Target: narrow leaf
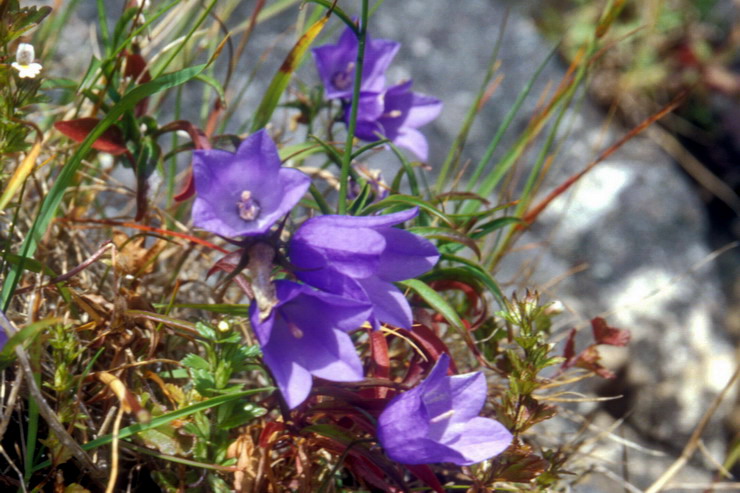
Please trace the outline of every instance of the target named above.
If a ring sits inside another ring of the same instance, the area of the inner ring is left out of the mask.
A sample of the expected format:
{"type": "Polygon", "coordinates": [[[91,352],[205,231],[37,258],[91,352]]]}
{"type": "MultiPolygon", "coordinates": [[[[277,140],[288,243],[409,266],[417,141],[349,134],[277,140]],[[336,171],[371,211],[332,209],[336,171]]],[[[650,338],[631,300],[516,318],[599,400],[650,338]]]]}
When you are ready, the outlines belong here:
{"type": "Polygon", "coordinates": [[[301,37],[285,59],[278,71],[273,78],[256,112],[251,128],[252,133],[264,127],[269,121],[273,113],[279,102],[281,96],[287,87],[293,72],[298,67],[312,42],[321,31],[328,20],[328,17],[323,17],[309,28],[301,37]]]}

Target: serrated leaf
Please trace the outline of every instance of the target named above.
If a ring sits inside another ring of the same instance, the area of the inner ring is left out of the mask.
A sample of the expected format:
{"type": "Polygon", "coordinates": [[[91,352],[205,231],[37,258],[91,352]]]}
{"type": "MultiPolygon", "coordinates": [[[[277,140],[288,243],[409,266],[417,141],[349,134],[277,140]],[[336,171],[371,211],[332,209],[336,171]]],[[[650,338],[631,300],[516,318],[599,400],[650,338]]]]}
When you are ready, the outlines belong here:
{"type": "Polygon", "coordinates": [[[210,365],[205,359],[198,355],[190,353],[181,360],[181,364],[189,368],[200,370],[210,370],[210,365]]]}
{"type": "Polygon", "coordinates": [[[213,341],[217,340],[218,337],[216,331],[211,327],[201,322],[196,322],[195,327],[196,331],[203,337],[208,340],[213,341]]]}

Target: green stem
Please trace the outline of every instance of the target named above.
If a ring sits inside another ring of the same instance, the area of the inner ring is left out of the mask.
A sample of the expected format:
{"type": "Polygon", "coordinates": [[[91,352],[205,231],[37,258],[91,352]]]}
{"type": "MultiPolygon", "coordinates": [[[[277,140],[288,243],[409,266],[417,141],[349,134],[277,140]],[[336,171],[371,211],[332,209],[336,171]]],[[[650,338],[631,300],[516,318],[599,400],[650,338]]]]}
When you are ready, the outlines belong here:
{"type": "Polygon", "coordinates": [[[362,9],[359,29],[358,42],[358,51],[356,61],[352,102],[347,134],[347,138],[343,157],[340,178],[340,185],[337,211],[339,215],[346,214],[348,185],[354,137],[356,129],[360,90],[362,81],[363,66],[368,16],[369,4],[369,0],[362,0],[362,9]]]}

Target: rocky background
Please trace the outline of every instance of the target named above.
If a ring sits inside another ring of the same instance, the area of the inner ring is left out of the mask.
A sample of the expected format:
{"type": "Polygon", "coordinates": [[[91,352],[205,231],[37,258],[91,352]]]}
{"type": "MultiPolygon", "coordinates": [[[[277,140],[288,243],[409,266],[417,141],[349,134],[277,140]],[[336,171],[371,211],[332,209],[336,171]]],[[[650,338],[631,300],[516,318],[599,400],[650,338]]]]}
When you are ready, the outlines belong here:
{"type": "MultiPolygon", "coordinates": [[[[586,321],[597,315],[606,316],[611,324],[632,331],[630,348],[605,352],[609,366],[618,371],[618,378],[588,390],[604,396],[624,395],[603,405],[583,404],[577,410],[593,419],[589,432],[598,438],[582,451],[595,472],[579,491],[625,492],[623,479],[640,489],[649,486],[677,457],[715,395],[726,385],[736,366],[737,333],[731,318],[737,302],[736,282],[740,257],[736,248],[721,255],[719,264],[711,252],[738,237],[731,229],[715,231],[697,189],[676,164],[649,138],[639,136],[588,174],[569,194],[553,203],[530,234],[519,241],[519,252],[508,256],[497,277],[507,291],[535,286],[548,298],[561,300],[569,312],[561,317],[563,326],[584,328],[584,339],[591,334],[586,321]]],[[[520,91],[555,45],[542,39],[525,6],[502,1],[431,2],[423,0],[385,3],[371,26],[378,37],[396,38],[404,44],[398,58],[397,80],[413,76],[416,90],[431,94],[445,101],[444,112],[427,133],[431,141],[430,166],[439,166],[478,88],[508,11],[501,54],[503,81],[474,124],[463,159],[478,160],[520,91]]],[[[544,191],[583,168],[600,152],[629,131],[586,97],[570,116],[568,135],[544,191]]],[[[673,484],[708,482],[716,468],[711,458],[722,463],[731,437],[738,432],[737,409],[732,398],[727,399],[703,435],[709,454],[697,453],[673,484]]],[[[549,84],[557,84],[565,73],[564,61],[555,58],[545,69],[508,136],[512,140],[535,110],[540,92],[549,84]]],[[[546,430],[562,439],[583,425],[564,416],[560,430],[546,430]]],[[[535,150],[527,158],[535,160],[535,150]]]]}

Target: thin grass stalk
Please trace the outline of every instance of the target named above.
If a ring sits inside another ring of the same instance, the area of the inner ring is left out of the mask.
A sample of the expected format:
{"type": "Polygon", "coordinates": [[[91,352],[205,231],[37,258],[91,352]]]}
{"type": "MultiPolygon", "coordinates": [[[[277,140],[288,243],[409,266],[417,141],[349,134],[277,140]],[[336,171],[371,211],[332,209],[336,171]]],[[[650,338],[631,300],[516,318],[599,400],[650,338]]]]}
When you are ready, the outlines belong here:
{"type": "Polygon", "coordinates": [[[173,51],[165,62],[163,62],[156,74],[153,78],[156,78],[163,74],[163,73],[174,59],[187,45],[190,39],[211,12],[217,3],[217,0],[212,0],[211,2],[189,31],[182,42],[173,51]]]}
{"type": "Polygon", "coordinates": [[[362,76],[364,61],[364,55],[368,18],[369,0],[362,0],[362,7],[358,38],[358,50],[356,62],[352,101],[346,141],[341,168],[340,177],[340,184],[337,213],[341,215],[346,213],[347,207],[347,200],[348,186],[354,137],[356,129],[360,90],[362,81],[362,76]]]}
{"type": "MultiPolygon", "coordinates": [[[[517,97],[512,108],[508,111],[504,120],[494,136],[468,182],[467,191],[471,191],[478,184],[483,173],[488,166],[492,157],[506,132],[511,124],[544,68],[557,51],[556,46],[543,61],[517,97]]],[[[525,132],[497,166],[491,174],[487,175],[477,192],[483,196],[489,195],[526,147],[527,142],[539,132],[525,132]]],[[[468,213],[474,212],[477,207],[473,208],[466,206],[463,210],[468,213]]]]}
{"type": "Polygon", "coordinates": [[[435,193],[441,193],[447,184],[448,177],[453,168],[459,162],[459,158],[468,136],[469,130],[482,108],[482,104],[488,90],[489,85],[496,71],[496,64],[505,32],[509,14],[509,9],[507,9],[499,28],[499,34],[490,59],[487,71],[481,84],[479,90],[473,103],[470,107],[460,130],[456,136],[444,161],[441,167],[436,181],[435,188],[435,193]]]}

